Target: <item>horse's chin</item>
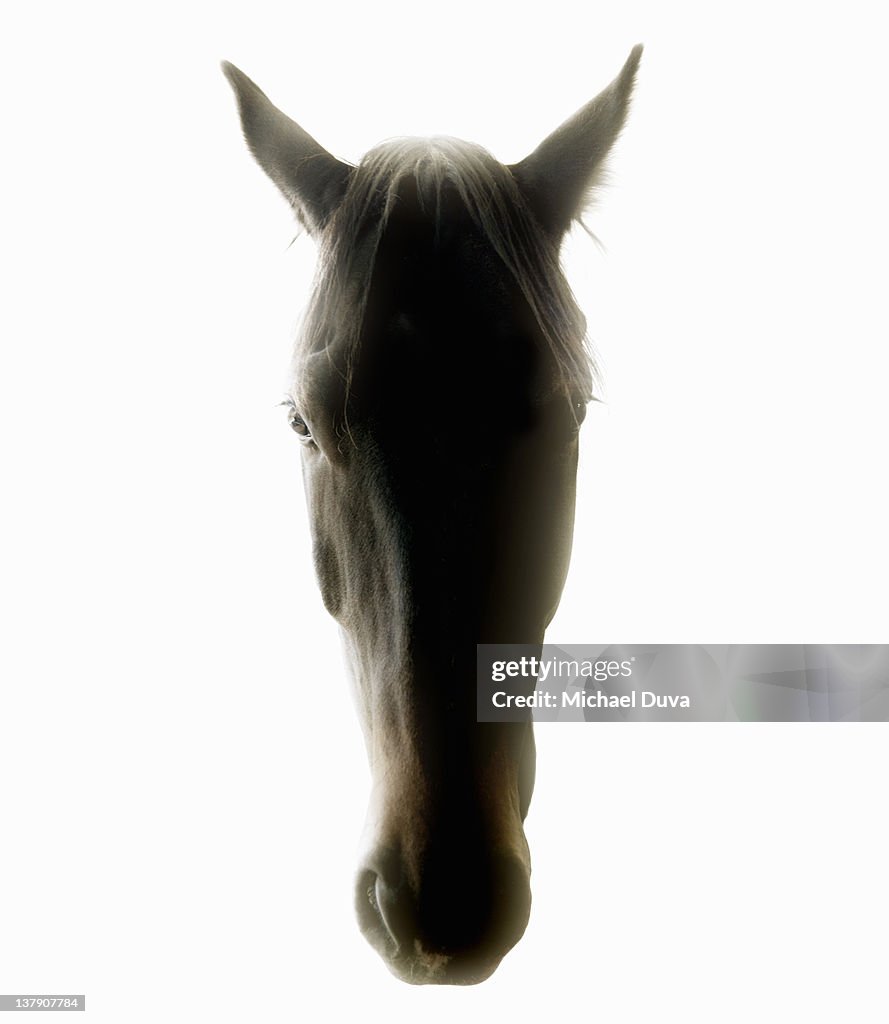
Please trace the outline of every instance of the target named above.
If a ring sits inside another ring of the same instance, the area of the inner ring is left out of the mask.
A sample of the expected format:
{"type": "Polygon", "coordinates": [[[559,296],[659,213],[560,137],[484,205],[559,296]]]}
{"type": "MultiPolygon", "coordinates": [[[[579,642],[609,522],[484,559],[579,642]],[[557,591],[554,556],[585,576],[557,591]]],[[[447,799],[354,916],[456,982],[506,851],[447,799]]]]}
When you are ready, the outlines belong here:
{"type": "Polygon", "coordinates": [[[384,940],[378,940],[365,932],[365,936],[380,955],[392,974],[400,981],[415,985],[474,985],[485,981],[492,976],[502,962],[503,956],[487,959],[464,955],[430,954],[416,948],[411,955],[394,953],[384,940]]]}
{"type": "Polygon", "coordinates": [[[451,963],[450,958],[440,957],[441,963],[426,964],[422,959],[411,960],[404,963],[388,961],[387,965],[394,976],[404,982],[417,985],[435,984],[440,985],[474,985],[486,981],[494,973],[501,962],[501,957],[487,965],[451,963]]]}

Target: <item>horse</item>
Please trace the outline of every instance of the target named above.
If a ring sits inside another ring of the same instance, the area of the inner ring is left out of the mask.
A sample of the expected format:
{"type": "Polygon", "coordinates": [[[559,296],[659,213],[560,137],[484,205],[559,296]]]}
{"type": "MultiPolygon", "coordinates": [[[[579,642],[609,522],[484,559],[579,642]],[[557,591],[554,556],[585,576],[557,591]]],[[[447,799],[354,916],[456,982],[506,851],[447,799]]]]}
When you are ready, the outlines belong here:
{"type": "Polygon", "coordinates": [[[287,417],[300,442],[316,572],[324,606],[340,625],[373,779],[354,894],[359,927],[396,977],[414,984],[474,984],[487,979],[525,932],[530,912],[530,855],[523,824],[532,798],[536,756],[531,720],[496,723],[476,721],[476,644],[540,644],[561,598],[572,543],[579,430],[595,385],[595,368],[585,341],[586,324],[560,268],[560,244],[602,177],[603,165],[626,120],[642,48],[636,46],[614,81],[517,164],[503,165],[477,145],[445,137],[391,140],[369,151],[356,166],[339,160],[273,104],[243,72],[226,62],[221,66],[235,94],[247,146],[319,248],[318,274],[294,351],[287,417]]]}

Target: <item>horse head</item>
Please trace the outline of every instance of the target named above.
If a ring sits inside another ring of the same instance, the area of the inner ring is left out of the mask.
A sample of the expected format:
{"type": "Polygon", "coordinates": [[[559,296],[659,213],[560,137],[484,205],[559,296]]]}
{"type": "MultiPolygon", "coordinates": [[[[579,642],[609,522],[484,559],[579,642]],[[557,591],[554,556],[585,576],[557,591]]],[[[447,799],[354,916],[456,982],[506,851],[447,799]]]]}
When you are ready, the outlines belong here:
{"type": "Polygon", "coordinates": [[[316,570],[324,604],[342,627],[373,779],[356,890],[357,915],[364,934],[399,978],[416,983],[473,983],[486,979],[525,931],[530,909],[530,857],[523,826],[534,784],[535,752],[531,722],[479,723],[476,719],[476,644],[517,642],[539,644],[559,602],[571,551],[579,428],[592,393],[593,368],[584,348],[584,322],[559,267],[562,236],[581,212],[625,120],[641,49],[637,46],[614,82],[517,164],[505,167],[479,147],[451,139],[397,140],[374,149],[355,167],[338,160],[277,108],[244,73],[226,63],[249,148],[320,247],[319,273],[295,353],[288,416],[300,440],[316,570]]]}

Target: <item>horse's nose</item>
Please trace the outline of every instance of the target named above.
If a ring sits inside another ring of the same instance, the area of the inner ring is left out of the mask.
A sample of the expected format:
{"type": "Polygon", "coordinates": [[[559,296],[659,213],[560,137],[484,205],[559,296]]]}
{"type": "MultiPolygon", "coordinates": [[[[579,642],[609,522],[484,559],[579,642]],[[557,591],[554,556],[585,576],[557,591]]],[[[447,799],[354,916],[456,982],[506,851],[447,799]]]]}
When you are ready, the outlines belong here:
{"type": "Polygon", "coordinates": [[[489,855],[471,861],[452,857],[423,860],[417,882],[411,883],[404,865],[397,857],[373,858],[374,868],[368,867],[359,874],[355,901],[363,933],[401,979],[417,983],[472,984],[486,979],[523,934],[528,921],[531,901],[528,866],[513,854],[489,855]]]}

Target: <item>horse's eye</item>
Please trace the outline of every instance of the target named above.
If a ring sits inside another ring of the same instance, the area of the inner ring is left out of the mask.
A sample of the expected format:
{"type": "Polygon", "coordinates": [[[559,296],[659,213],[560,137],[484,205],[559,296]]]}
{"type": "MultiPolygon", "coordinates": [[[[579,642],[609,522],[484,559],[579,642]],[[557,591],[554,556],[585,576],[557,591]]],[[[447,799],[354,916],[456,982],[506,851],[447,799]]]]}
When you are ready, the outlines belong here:
{"type": "Polygon", "coordinates": [[[299,413],[293,400],[289,395],[281,404],[287,408],[288,414],[288,421],[291,427],[300,437],[303,441],[311,441],[312,437],[311,432],[306,422],[299,413]]]}
{"type": "Polygon", "coordinates": [[[304,440],[311,440],[311,432],[305,420],[293,408],[289,415],[289,422],[292,429],[304,440]]]}

